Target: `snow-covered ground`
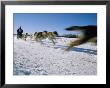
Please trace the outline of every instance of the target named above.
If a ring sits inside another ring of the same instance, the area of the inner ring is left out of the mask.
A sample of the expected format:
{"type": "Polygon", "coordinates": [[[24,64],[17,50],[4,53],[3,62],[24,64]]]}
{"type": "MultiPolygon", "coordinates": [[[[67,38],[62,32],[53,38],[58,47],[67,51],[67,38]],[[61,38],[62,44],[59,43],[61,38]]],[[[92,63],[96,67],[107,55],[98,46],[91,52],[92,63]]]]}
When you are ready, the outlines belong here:
{"type": "Polygon", "coordinates": [[[20,39],[18,40],[15,35],[14,40],[14,75],[96,75],[97,73],[97,46],[90,43],[83,44],[76,47],[75,47],[69,51],[65,51],[69,43],[70,42],[76,40],[76,38],[67,38],[61,37],[56,39],[56,43],[54,46],[51,41],[47,40],[49,39],[43,41],[42,44],[33,40],[28,39],[27,41],[22,40],[20,39]]]}

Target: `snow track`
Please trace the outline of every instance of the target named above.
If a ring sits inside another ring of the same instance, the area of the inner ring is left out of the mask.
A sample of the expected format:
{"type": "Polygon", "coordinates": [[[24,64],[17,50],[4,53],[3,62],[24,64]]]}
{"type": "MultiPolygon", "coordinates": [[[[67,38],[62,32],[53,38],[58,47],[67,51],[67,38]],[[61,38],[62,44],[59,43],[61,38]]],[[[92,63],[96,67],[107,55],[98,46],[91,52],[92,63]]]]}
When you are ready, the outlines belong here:
{"type": "Polygon", "coordinates": [[[16,39],[16,37],[14,37],[14,75],[96,75],[97,73],[97,47],[94,45],[93,45],[90,43],[83,44],[76,47],[69,51],[65,51],[64,49],[66,48],[70,41],[72,41],[77,40],[74,38],[63,38],[63,37],[56,39],[56,45],[53,45],[50,41],[46,40],[42,42],[42,44],[38,42],[34,41],[33,41],[29,39],[27,41],[21,40],[16,39]]]}

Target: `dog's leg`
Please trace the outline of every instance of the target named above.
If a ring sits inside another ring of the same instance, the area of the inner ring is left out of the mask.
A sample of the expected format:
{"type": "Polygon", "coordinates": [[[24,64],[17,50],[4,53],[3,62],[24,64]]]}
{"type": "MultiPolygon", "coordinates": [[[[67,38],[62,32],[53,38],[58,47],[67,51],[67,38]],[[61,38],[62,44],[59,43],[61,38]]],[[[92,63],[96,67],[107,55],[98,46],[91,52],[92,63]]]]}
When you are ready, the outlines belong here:
{"type": "Polygon", "coordinates": [[[75,41],[70,43],[68,48],[65,50],[68,51],[75,46],[79,45],[81,42],[81,40],[79,39],[75,41]]]}

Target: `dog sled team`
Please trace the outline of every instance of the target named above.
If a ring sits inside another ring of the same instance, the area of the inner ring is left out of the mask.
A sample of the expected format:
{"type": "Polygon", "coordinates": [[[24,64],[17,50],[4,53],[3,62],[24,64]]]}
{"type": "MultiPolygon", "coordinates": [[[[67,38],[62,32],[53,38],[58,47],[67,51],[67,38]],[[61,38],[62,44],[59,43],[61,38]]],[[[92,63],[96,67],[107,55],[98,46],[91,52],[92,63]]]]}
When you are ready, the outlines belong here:
{"type": "Polygon", "coordinates": [[[55,44],[56,37],[58,37],[58,33],[56,31],[52,32],[45,31],[41,32],[35,32],[34,34],[30,34],[26,33],[24,35],[23,30],[21,27],[17,30],[17,39],[22,39],[26,41],[29,36],[31,40],[32,39],[33,39],[39,42],[43,42],[41,41],[45,39],[50,39],[48,40],[52,41],[53,44],[55,44]]]}
{"type": "MultiPolygon", "coordinates": [[[[71,42],[66,50],[69,50],[75,46],[85,43],[89,41],[90,41],[96,44],[97,42],[97,26],[73,26],[68,28],[65,30],[73,31],[77,30],[81,31],[82,35],[80,35],[78,40],[71,42]]],[[[27,37],[31,37],[29,38],[36,40],[38,42],[42,42],[42,40],[47,39],[49,39],[54,45],[55,43],[56,37],[58,37],[58,33],[56,31],[52,32],[45,31],[41,32],[36,32],[33,34],[29,34],[27,33],[23,34],[23,29],[20,27],[17,31],[17,39],[20,39],[18,38],[25,40],[26,42],[27,37]]]]}

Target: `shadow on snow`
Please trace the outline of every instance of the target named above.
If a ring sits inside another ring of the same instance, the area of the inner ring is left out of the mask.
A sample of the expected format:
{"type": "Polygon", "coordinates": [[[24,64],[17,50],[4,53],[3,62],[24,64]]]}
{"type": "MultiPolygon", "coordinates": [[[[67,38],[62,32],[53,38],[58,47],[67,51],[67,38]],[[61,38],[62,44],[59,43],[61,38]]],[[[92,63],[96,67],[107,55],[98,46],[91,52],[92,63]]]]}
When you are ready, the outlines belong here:
{"type": "MultiPolygon", "coordinates": [[[[72,51],[81,52],[85,53],[97,55],[97,50],[88,49],[75,47],[69,50],[72,51]]],[[[63,50],[67,48],[68,46],[57,45],[52,48],[58,49],[59,48],[63,49],[63,50]]],[[[46,46],[49,47],[51,46],[46,46]]]]}

